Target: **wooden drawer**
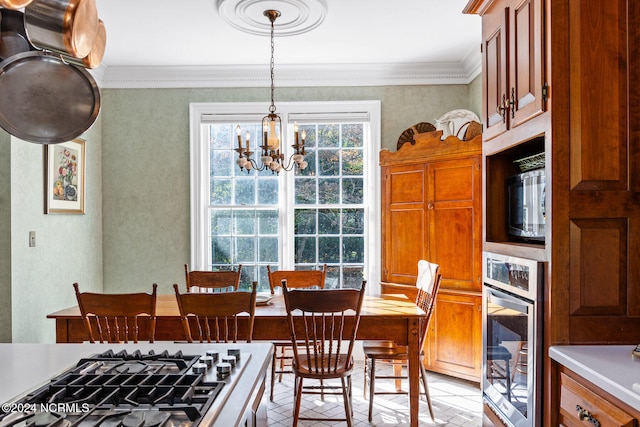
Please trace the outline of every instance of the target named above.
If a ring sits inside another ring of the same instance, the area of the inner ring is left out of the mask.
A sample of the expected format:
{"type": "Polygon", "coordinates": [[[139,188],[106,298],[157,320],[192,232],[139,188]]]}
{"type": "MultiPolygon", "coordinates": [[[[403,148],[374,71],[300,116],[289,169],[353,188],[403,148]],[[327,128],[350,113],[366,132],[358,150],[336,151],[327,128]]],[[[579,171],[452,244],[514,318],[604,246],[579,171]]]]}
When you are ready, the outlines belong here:
{"type": "Polygon", "coordinates": [[[591,390],[587,388],[565,374],[561,372],[560,407],[560,424],[569,427],[637,427],[637,423],[633,416],[624,411],[591,390]],[[584,419],[579,419],[582,413],[584,419]]]}

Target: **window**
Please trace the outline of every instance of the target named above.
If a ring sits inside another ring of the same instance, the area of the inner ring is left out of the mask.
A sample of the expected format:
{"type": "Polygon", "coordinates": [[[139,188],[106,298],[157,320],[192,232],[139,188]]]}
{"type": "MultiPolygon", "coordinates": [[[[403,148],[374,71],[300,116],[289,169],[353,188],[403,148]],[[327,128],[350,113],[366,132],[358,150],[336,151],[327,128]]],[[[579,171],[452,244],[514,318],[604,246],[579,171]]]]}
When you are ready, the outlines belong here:
{"type": "MultiPolygon", "coordinates": [[[[254,279],[258,281],[260,290],[268,290],[267,265],[281,269],[316,269],[327,263],[327,288],[358,287],[363,278],[375,284],[379,282],[379,174],[378,158],[380,105],[378,101],[354,102],[284,103],[277,105],[284,127],[282,146],[289,147],[293,138],[293,124],[298,123],[300,132],[306,131],[305,156],[307,168],[274,174],[270,171],[241,171],[238,166],[236,126],[240,125],[244,133],[249,131],[252,151],[256,152],[262,143],[261,121],[268,108],[268,103],[216,103],[191,105],[191,236],[192,245],[191,266],[198,269],[226,270],[243,265],[241,285],[247,288],[254,279]]],[[[291,156],[291,149],[284,155],[291,156]]]]}

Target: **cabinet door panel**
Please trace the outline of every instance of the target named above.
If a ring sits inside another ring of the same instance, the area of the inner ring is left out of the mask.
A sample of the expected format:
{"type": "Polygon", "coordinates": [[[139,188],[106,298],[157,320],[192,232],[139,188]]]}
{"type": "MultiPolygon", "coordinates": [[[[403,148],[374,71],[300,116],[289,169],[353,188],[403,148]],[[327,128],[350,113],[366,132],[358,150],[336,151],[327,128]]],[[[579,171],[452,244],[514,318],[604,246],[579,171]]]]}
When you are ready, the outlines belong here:
{"type": "Polygon", "coordinates": [[[483,88],[483,113],[484,123],[483,140],[488,140],[507,131],[507,123],[508,115],[502,113],[499,107],[504,107],[507,95],[507,22],[506,14],[509,10],[496,7],[496,12],[485,16],[483,23],[483,77],[484,81],[483,88]]]}
{"type": "Polygon", "coordinates": [[[454,161],[432,162],[428,168],[427,210],[429,230],[428,259],[440,265],[443,278],[442,288],[476,291],[481,290],[481,263],[479,257],[481,253],[481,172],[478,158],[467,158],[454,161]]]}
{"type": "Polygon", "coordinates": [[[544,103],[542,97],[542,91],[544,71],[543,62],[543,28],[541,4],[541,0],[525,0],[510,10],[510,86],[509,90],[511,122],[510,127],[515,127],[534,116],[543,112],[544,103]]]}
{"type": "Polygon", "coordinates": [[[415,286],[417,275],[417,260],[425,258],[424,251],[425,246],[422,236],[424,236],[426,227],[424,214],[422,210],[394,210],[388,213],[389,224],[388,229],[391,236],[386,242],[385,249],[387,252],[388,272],[386,280],[395,283],[407,284],[415,286]]]}
{"type": "Polygon", "coordinates": [[[607,2],[591,1],[570,2],[569,11],[570,22],[569,51],[572,75],[581,76],[570,80],[570,140],[571,188],[577,190],[624,190],[628,188],[628,123],[627,112],[628,50],[627,37],[630,30],[626,10],[627,2],[622,0],[607,2]],[[603,102],[593,102],[595,98],[602,95],[603,102]]]}
{"type": "Polygon", "coordinates": [[[413,169],[399,168],[398,170],[394,170],[389,174],[390,200],[391,205],[395,205],[405,203],[415,203],[422,204],[424,200],[424,183],[425,177],[423,168],[415,170],[413,169]]]}
{"type": "Polygon", "coordinates": [[[429,259],[441,266],[441,273],[443,277],[442,285],[449,289],[457,289],[476,290],[477,274],[475,267],[475,253],[473,249],[475,244],[473,228],[474,226],[473,211],[471,207],[442,207],[434,209],[430,223],[430,230],[429,259]]]}
{"type": "Polygon", "coordinates": [[[409,285],[414,286],[417,275],[417,260],[425,258],[425,244],[427,229],[427,219],[424,214],[426,193],[425,188],[426,175],[424,165],[400,165],[386,168],[383,174],[383,186],[382,203],[383,211],[382,236],[384,243],[382,255],[383,259],[382,281],[409,285]]]}
{"type": "Polygon", "coordinates": [[[440,291],[437,298],[436,307],[432,315],[427,343],[429,347],[424,354],[428,355],[425,366],[430,370],[463,378],[473,381],[479,381],[481,366],[481,296],[454,294],[450,294],[445,291],[440,291]]]}
{"type": "Polygon", "coordinates": [[[618,316],[626,314],[629,303],[627,296],[627,256],[628,228],[626,219],[606,219],[575,219],[571,222],[570,233],[571,248],[569,289],[570,293],[570,315],[582,316],[589,315],[595,316],[614,315],[618,316]]]}

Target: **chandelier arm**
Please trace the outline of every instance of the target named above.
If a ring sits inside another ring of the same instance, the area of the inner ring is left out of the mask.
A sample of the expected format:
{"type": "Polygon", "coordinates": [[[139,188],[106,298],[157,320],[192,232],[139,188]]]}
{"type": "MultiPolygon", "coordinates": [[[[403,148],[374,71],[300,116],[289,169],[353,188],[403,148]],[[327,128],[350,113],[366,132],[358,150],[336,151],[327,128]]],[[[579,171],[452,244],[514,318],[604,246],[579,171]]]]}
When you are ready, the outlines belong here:
{"type": "Polygon", "coordinates": [[[289,158],[286,164],[286,167],[284,164],[284,160],[282,163],[282,169],[284,169],[286,171],[290,171],[295,168],[296,163],[293,159],[294,155],[293,153],[289,158]]]}
{"type": "MultiPolygon", "coordinates": [[[[258,163],[252,158],[248,158],[247,160],[251,163],[252,167],[253,170],[262,171],[266,168],[264,164],[261,164],[261,166],[258,166],[258,163]]],[[[246,172],[250,173],[250,169],[246,172]]]]}

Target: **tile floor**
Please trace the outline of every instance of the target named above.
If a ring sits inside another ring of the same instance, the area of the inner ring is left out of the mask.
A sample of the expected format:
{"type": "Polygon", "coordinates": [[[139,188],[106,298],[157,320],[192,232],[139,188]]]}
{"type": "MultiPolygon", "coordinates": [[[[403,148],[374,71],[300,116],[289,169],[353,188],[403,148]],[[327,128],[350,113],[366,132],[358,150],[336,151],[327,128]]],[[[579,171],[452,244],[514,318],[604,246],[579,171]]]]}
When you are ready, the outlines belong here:
{"type": "MultiPolygon", "coordinates": [[[[422,397],[420,403],[420,426],[447,426],[478,427],[482,426],[482,414],[481,393],[478,384],[443,375],[428,372],[428,379],[430,394],[436,422],[431,421],[426,402],[422,397]]],[[[375,395],[373,421],[368,423],[368,399],[363,398],[363,363],[359,362],[355,368],[353,378],[354,427],[377,426],[408,426],[408,399],[406,395],[375,395]]],[[[270,402],[268,398],[270,378],[267,378],[267,390],[264,397],[267,402],[268,427],[291,427],[293,400],[293,375],[284,375],[282,383],[276,383],[274,390],[274,401],[270,402]]],[[[302,395],[302,413],[309,417],[314,412],[322,417],[336,413],[335,417],[343,416],[344,412],[341,399],[333,396],[326,396],[324,402],[312,395],[302,395]]],[[[345,422],[300,421],[299,426],[309,427],[346,426],[345,422]]],[[[376,387],[394,387],[393,380],[376,380],[376,387]]]]}

